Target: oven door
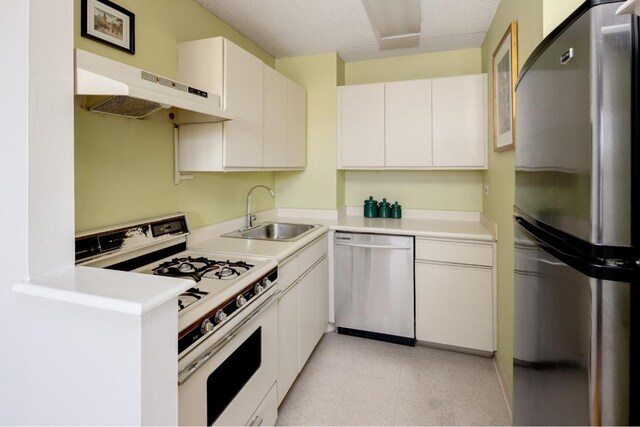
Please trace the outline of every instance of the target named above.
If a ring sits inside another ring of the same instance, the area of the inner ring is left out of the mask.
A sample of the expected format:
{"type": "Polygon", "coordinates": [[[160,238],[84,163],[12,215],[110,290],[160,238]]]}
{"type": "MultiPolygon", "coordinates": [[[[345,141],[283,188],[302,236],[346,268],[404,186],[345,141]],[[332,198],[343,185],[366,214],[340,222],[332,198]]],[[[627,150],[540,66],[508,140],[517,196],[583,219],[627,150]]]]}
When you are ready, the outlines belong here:
{"type": "MultiPolygon", "coordinates": [[[[271,295],[229,329],[213,335],[190,353],[189,361],[180,360],[179,389],[179,425],[246,425],[277,379],[277,295],[271,295]]],[[[274,424],[277,408],[272,408],[273,420],[264,420],[265,424],[274,424]]]]}

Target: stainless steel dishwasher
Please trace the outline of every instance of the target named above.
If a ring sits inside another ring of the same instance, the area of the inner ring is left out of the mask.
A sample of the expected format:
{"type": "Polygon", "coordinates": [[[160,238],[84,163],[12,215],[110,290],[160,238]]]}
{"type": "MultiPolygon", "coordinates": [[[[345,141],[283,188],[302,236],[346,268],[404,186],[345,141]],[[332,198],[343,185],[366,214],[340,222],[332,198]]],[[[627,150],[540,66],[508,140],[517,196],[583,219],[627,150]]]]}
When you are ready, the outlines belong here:
{"type": "Polygon", "coordinates": [[[402,236],[336,232],[334,242],[335,274],[335,323],[339,333],[361,336],[415,346],[414,288],[414,238],[410,236],[402,236]]]}

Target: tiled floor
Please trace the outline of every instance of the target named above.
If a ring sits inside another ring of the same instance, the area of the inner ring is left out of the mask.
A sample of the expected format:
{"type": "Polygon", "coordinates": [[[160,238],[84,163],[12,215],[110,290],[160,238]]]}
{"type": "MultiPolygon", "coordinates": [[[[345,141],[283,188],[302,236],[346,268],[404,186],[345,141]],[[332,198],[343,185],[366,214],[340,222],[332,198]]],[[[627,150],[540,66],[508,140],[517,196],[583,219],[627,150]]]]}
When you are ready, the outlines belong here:
{"type": "Polygon", "coordinates": [[[491,359],[419,346],[414,348],[332,333],[326,333],[279,408],[278,425],[507,425],[511,422],[491,359]]]}

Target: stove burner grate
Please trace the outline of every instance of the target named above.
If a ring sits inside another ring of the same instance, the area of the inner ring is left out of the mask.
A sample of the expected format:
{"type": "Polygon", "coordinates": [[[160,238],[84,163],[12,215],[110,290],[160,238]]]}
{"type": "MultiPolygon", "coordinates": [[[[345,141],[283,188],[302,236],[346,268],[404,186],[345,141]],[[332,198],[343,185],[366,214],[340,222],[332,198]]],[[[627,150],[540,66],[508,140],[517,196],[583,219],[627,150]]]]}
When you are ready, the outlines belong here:
{"type": "Polygon", "coordinates": [[[201,281],[202,277],[214,279],[229,280],[239,276],[254,266],[243,261],[232,262],[228,260],[224,261],[211,260],[205,257],[194,257],[188,256],[180,258],[174,258],[159,265],[152,270],[153,274],[172,277],[187,277],[197,282],[201,281]]]}
{"type": "Polygon", "coordinates": [[[179,311],[198,301],[209,293],[200,290],[193,287],[178,296],[178,303],[179,311]]]}

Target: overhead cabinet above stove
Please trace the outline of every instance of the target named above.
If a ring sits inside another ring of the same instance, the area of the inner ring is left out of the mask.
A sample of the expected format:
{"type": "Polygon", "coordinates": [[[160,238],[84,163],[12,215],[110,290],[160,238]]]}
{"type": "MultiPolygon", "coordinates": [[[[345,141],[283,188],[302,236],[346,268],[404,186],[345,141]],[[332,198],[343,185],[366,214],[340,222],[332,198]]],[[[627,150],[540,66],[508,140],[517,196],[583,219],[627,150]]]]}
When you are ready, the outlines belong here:
{"type": "Polygon", "coordinates": [[[178,73],[180,78],[187,79],[221,94],[222,107],[234,112],[235,120],[223,123],[210,123],[179,126],[179,170],[184,171],[232,171],[278,169],[300,169],[305,167],[306,137],[306,93],[303,88],[265,64],[259,59],[223,37],[207,38],[178,44],[178,73]]]}
{"type": "Polygon", "coordinates": [[[338,169],[487,169],[487,78],[485,74],[441,78],[343,86],[338,88],[338,169]]]}

